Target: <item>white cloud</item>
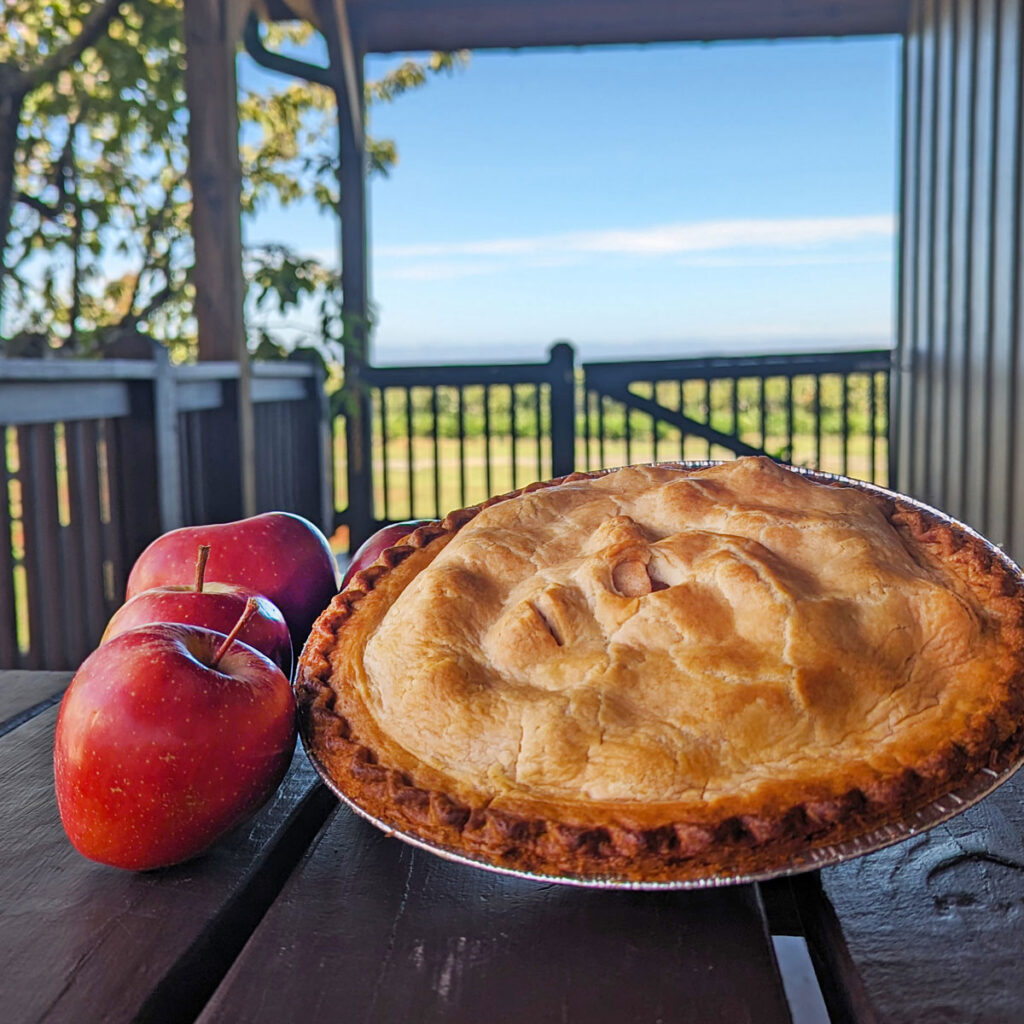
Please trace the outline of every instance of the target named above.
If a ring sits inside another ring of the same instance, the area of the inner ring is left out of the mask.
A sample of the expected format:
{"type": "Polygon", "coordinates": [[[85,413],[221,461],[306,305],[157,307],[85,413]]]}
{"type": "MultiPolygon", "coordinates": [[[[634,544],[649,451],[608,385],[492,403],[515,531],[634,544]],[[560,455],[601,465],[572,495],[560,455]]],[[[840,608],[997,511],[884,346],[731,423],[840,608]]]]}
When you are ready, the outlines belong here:
{"type": "Polygon", "coordinates": [[[850,266],[879,265],[892,263],[892,252],[871,252],[867,253],[831,254],[817,252],[798,255],[775,255],[770,253],[733,256],[714,255],[706,256],[684,256],[677,259],[677,265],[694,268],[728,269],[790,267],[850,266]]]}
{"type": "Polygon", "coordinates": [[[389,266],[385,272],[388,278],[402,280],[435,281],[490,274],[502,268],[495,265],[461,261],[442,260],[419,262],[402,265],[389,266]]]}
{"type": "Polygon", "coordinates": [[[891,215],[867,215],[850,217],[733,219],[661,224],[638,229],[609,229],[473,241],[375,246],[374,256],[389,259],[476,257],[564,257],[570,254],[661,255],[735,250],[804,248],[892,238],[896,223],[891,215]]]}

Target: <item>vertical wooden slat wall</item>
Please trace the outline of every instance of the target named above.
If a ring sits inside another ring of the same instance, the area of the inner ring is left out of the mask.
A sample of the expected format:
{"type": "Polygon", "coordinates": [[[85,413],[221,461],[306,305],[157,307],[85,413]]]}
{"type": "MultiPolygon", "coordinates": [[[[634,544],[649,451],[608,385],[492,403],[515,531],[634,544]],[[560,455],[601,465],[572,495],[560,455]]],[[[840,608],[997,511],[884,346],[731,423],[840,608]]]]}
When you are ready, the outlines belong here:
{"type": "Polygon", "coordinates": [[[903,153],[901,224],[896,469],[896,486],[963,519],[1021,560],[1024,554],[1024,415],[1017,410],[1024,341],[1024,278],[1020,264],[1024,202],[1021,167],[1024,162],[1024,0],[915,0],[904,48],[903,153]]]}

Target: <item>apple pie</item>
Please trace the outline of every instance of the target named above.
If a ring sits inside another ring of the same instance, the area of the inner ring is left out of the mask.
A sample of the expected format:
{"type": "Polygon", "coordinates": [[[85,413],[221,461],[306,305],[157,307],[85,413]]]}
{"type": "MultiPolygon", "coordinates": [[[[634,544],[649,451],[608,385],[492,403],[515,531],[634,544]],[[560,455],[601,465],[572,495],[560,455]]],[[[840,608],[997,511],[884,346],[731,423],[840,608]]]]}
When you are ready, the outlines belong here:
{"type": "Polygon", "coordinates": [[[658,882],[764,870],[903,818],[987,769],[1000,771],[1015,763],[1024,747],[1024,602],[1018,569],[971,531],[893,493],[788,469],[767,459],[747,458],[716,465],[666,464],[574,475],[525,488],[418,528],[354,578],[321,615],[304,650],[296,683],[303,739],[313,760],[342,795],[385,827],[485,865],[552,876],[658,882]]]}

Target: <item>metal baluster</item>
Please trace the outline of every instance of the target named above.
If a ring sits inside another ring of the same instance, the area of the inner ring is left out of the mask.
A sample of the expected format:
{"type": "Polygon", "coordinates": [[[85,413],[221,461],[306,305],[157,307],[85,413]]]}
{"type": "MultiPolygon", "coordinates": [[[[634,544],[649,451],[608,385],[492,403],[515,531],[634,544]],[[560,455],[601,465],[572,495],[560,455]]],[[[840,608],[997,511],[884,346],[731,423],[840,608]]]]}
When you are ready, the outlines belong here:
{"type": "Polygon", "coordinates": [[[739,410],[739,378],[733,376],[732,381],[731,401],[732,423],[732,432],[735,438],[740,439],[739,410]]]}
{"type": "Polygon", "coordinates": [[[842,475],[849,475],[849,375],[845,373],[842,376],[842,414],[841,418],[842,430],[842,475]]]}
{"type": "MultiPolygon", "coordinates": [[[[652,438],[652,454],[654,462],[658,462],[658,439],[657,420],[653,414],[650,415],[652,438]]],[[[651,384],[651,397],[652,401],[657,401],[657,386],[653,381],[651,384]]]]}
{"type": "MultiPolygon", "coordinates": [[[[678,382],[678,409],[681,416],[685,416],[685,393],[684,382],[681,378],[678,382]]],[[[681,461],[686,460],[685,449],[686,432],[682,426],[680,426],[679,449],[679,457],[681,461]]]]}
{"type": "Polygon", "coordinates": [[[535,384],[532,391],[533,397],[536,437],[536,474],[535,479],[539,480],[550,474],[544,473],[543,450],[543,435],[541,393],[542,385],[535,384]]]}
{"type": "Polygon", "coordinates": [[[517,402],[516,388],[514,384],[509,384],[509,399],[510,403],[509,422],[511,437],[512,479],[512,490],[516,489],[518,485],[518,467],[517,463],[518,447],[516,406],[517,402]]]}
{"type": "MultiPolygon", "coordinates": [[[[703,382],[704,401],[705,409],[705,425],[710,427],[712,419],[711,383],[709,378],[705,378],[703,382]]],[[[710,438],[706,438],[706,458],[710,461],[712,454],[712,446],[710,438]]]]}
{"type": "Polygon", "coordinates": [[[585,465],[584,468],[587,472],[592,469],[591,440],[591,415],[593,399],[593,392],[587,389],[584,392],[583,408],[584,448],[585,465]]]}
{"type": "Polygon", "coordinates": [[[460,385],[457,389],[457,412],[459,467],[459,499],[460,507],[467,507],[467,491],[465,445],[464,402],[464,387],[460,385]]]}
{"type": "Polygon", "coordinates": [[[870,478],[871,482],[877,482],[876,447],[877,443],[877,374],[872,372],[869,376],[869,434],[870,456],[870,478]]]}
{"type": "Polygon", "coordinates": [[[628,465],[632,464],[632,428],[630,410],[627,405],[622,408],[624,413],[625,451],[625,463],[628,465]]]}
{"type": "Polygon", "coordinates": [[[387,389],[381,388],[376,390],[379,397],[382,462],[381,480],[382,484],[382,519],[388,522],[391,518],[390,509],[390,491],[388,461],[389,451],[389,440],[387,422],[387,389]]]}
{"type": "Polygon", "coordinates": [[[762,450],[766,450],[767,430],[766,378],[762,376],[758,378],[759,390],[760,424],[760,446],[762,450]]]}
{"type": "Polygon", "coordinates": [[[791,374],[786,378],[787,428],[788,462],[796,464],[795,439],[795,416],[793,392],[794,384],[794,379],[791,374]]]}
{"type": "Polygon", "coordinates": [[[485,468],[485,481],[486,497],[492,496],[492,463],[491,416],[491,388],[484,385],[484,422],[485,444],[484,460],[485,468]]]}
{"type": "Polygon", "coordinates": [[[407,461],[408,507],[408,519],[415,519],[414,496],[414,435],[413,412],[413,390],[410,386],[405,388],[406,404],[407,461]]]}
{"type": "Polygon", "coordinates": [[[815,422],[815,469],[822,469],[822,410],[821,395],[822,381],[821,374],[814,374],[815,383],[814,402],[813,406],[815,422]]]}
{"type": "Polygon", "coordinates": [[[432,422],[433,468],[435,515],[438,519],[442,517],[440,455],[438,421],[437,385],[431,386],[430,402],[432,422]]]}

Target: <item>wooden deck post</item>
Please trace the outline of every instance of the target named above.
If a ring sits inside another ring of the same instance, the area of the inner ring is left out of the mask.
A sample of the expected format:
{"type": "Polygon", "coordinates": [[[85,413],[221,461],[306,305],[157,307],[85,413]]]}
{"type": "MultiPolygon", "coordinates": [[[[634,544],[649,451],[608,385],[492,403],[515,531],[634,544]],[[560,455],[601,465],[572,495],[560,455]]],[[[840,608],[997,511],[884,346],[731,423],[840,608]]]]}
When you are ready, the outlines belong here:
{"type": "Polygon", "coordinates": [[[552,475],[556,477],[572,473],[575,469],[575,434],[576,398],[574,359],[575,355],[573,347],[568,342],[558,342],[549,351],[549,363],[551,367],[550,422],[552,453],[552,475]]]}
{"type": "Polygon", "coordinates": [[[368,282],[365,117],[363,66],[364,51],[350,31],[345,0],[318,0],[330,60],[339,117],[339,174],[341,237],[342,316],[345,357],[345,387],[348,397],[346,416],[349,547],[353,548],[373,532],[371,465],[371,412],[368,392],[362,380],[361,369],[369,364],[369,291],[368,282]]]}
{"type": "Polygon", "coordinates": [[[248,0],[184,0],[184,16],[187,62],[185,79],[190,111],[189,138],[190,174],[193,196],[192,228],[195,250],[195,310],[198,326],[200,360],[233,360],[239,364],[237,436],[221,437],[220,461],[241,464],[241,514],[252,515],[256,509],[254,421],[251,397],[251,382],[243,312],[244,292],[240,219],[241,175],[238,148],[237,89],[235,70],[236,46],[249,4],[248,0]]]}

